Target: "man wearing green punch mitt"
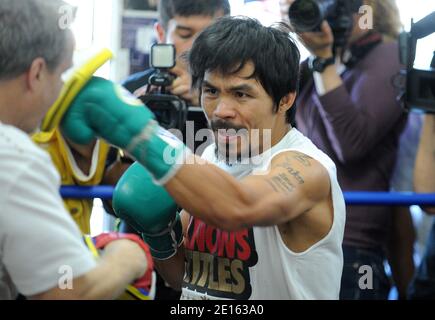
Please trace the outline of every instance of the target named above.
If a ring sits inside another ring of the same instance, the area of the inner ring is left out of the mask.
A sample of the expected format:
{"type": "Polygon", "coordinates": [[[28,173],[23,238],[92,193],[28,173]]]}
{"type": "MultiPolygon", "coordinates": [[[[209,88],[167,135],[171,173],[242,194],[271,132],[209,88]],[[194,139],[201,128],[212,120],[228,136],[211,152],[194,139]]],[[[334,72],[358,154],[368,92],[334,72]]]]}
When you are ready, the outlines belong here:
{"type": "Polygon", "coordinates": [[[337,181],[335,164],[309,140],[293,127],[300,55],[296,46],[285,31],[263,26],[255,19],[226,17],[207,28],[195,39],[189,58],[193,86],[200,89],[201,104],[214,133],[215,143],[206,149],[201,158],[194,155],[184,146],[156,124],[151,111],[126,97],[110,82],[94,78],[72,104],[62,123],[63,132],[72,140],[83,143],[97,135],[129,152],[138,162],[126,172],[115,190],[114,209],[141,233],[151,248],[160,275],[175,289],[182,289],[182,299],[338,299],[343,259],[341,246],[344,232],[345,208],[343,196],[337,181]],[[176,212],[177,205],[183,209],[179,217],[176,212]]]}

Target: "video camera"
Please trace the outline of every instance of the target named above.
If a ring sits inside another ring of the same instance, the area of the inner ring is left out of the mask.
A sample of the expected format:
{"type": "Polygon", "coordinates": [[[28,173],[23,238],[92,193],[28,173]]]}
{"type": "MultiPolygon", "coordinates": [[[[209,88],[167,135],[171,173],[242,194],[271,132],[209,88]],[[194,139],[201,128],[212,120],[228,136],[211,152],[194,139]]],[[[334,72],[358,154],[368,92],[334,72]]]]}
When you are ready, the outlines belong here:
{"type": "Polygon", "coordinates": [[[290,7],[288,13],[291,25],[294,27],[296,32],[307,32],[320,31],[320,26],[325,19],[330,25],[334,35],[334,47],[343,47],[347,44],[348,38],[351,33],[353,26],[353,14],[358,13],[359,9],[363,3],[362,0],[296,0],[290,7]]]}
{"type": "Polygon", "coordinates": [[[148,80],[147,92],[139,98],[155,115],[160,125],[166,129],[176,129],[183,130],[187,119],[188,107],[185,101],[176,96],[167,93],[167,88],[171,85],[175,78],[168,70],[175,66],[176,58],[175,47],[171,44],[154,44],[151,48],[150,61],[150,65],[157,70],[148,80]],[[157,88],[157,91],[151,91],[152,87],[157,88]]]}
{"type": "Polygon", "coordinates": [[[402,101],[407,110],[414,109],[421,109],[428,113],[435,113],[435,52],[430,66],[427,70],[415,69],[414,64],[416,56],[417,41],[435,32],[435,12],[433,12],[416,23],[412,23],[410,32],[402,32],[399,39],[400,53],[400,59],[402,64],[406,66],[406,70],[402,70],[402,76],[406,78],[406,83],[400,87],[404,91],[402,94],[402,101]]]}

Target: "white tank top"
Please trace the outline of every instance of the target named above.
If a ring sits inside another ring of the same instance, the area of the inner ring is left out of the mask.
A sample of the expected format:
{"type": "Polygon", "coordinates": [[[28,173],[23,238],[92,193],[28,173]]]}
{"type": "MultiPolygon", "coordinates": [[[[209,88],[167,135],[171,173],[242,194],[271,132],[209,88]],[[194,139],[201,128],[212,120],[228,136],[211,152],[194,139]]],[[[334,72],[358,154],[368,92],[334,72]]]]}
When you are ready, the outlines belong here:
{"type": "Polygon", "coordinates": [[[322,299],[338,299],[343,265],[342,245],[345,221],[345,205],[342,192],[337,181],[336,168],[332,160],[296,129],[292,129],[285,137],[268,152],[257,157],[262,157],[262,162],[257,165],[246,165],[240,164],[229,166],[224,161],[218,161],[214,151],[215,145],[208,146],[202,157],[215,164],[238,179],[248,176],[255,170],[266,170],[272,158],[280,153],[288,151],[298,151],[315,159],[327,169],[331,183],[334,215],[332,228],[326,236],[303,253],[294,253],[284,244],[277,226],[267,227],[256,227],[236,232],[227,232],[206,225],[199,219],[191,217],[185,242],[187,260],[185,277],[183,282],[181,299],[241,299],[245,300],[322,299]]]}

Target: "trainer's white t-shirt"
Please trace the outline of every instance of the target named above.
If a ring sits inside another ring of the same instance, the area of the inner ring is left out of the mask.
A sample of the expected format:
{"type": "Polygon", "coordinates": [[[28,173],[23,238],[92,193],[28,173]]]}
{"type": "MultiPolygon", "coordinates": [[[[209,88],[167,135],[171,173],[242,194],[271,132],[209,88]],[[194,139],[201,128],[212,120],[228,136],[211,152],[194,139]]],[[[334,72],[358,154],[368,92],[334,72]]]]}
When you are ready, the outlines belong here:
{"type": "Polygon", "coordinates": [[[48,154],[35,145],[25,133],[13,127],[0,123],[0,300],[9,299],[15,299],[19,293],[25,296],[30,296],[44,292],[61,284],[66,284],[66,278],[72,272],[73,277],[78,277],[88,272],[96,266],[96,262],[83,243],[79,229],[66,211],[59,194],[60,178],[54,167],[48,154]]]}
{"type": "Polygon", "coordinates": [[[292,129],[282,140],[267,152],[256,157],[254,164],[237,164],[230,166],[216,158],[213,144],[204,151],[203,158],[216,165],[236,178],[241,179],[258,171],[267,170],[273,157],[285,151],[297,151],[313,158],[326,168],[330,179],[334,217],[331,229],[324,238],[302,253],[292,252],[285,244],[277,226],[263,227],[256,227],[235,232],[229,232],[207,225],[199,219],[191,217],[184,244],[187,264],[185,277],[182,286],[182,299],[234,299],[251,300],[324,299],[329,300],[338,299],[339,295],[343,264],[342,245],[345,221],[345,205],[342,192],[337,181],[336,168],[332,160],[296,129],[292,129]]]}

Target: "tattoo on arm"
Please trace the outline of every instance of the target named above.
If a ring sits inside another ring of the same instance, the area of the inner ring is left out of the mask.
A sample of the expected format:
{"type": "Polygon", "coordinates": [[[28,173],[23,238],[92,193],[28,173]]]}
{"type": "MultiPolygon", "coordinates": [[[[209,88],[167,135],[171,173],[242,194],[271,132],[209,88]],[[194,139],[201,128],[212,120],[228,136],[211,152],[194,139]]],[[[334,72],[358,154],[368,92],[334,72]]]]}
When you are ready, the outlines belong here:
{"type": "Polygon", "coordinates": [[[266,182],[272,187],[275,192],[288,194],[294,191],[295,187],[294,182],[293,184],[291,180],[293,176],[299,186],[305,183],[304,179],[299,171],[298,171],[291,166],[291,162],[297,161],[305,167],[310,167],[312,158],[304,154],[300,153],[297,153],[291,156],[286,156],[286,161],[277,165],[276,167],[285,169],[287,173],[280,173],[273,176],[267,179],[266,182]]]}
{"type": "MultiPolygon", "coordinates": [[[[302,165],[306,167],[310,167],[311,165],[311,160],[313,160],[313,158],[309,156],[302,153],[296,153],[292,158],[296,160],[302,164],[302,165]]],[[[288,156],[286,158],[290,163],[291,159],[289,156],[288,156]]]]}
{"type": "Polygon", "coordinates": [[[291,193],[295,188],[295,187],[288,178],[285,174],[279,174],[275,176],[274,176],[269,179],[267,179],[267,181],[276,192],[283,192],[287,194],[291,193]]]}
{"type": "Polygon", "coordinates": [[[284,163],[279,165],[276,167],[281,167],[287,170],[288,173],[293,176],[300,185],[305,183],[305,182],[299,171],[298,171],[291,167],[292,166],[288,163],[284,163]]]}

